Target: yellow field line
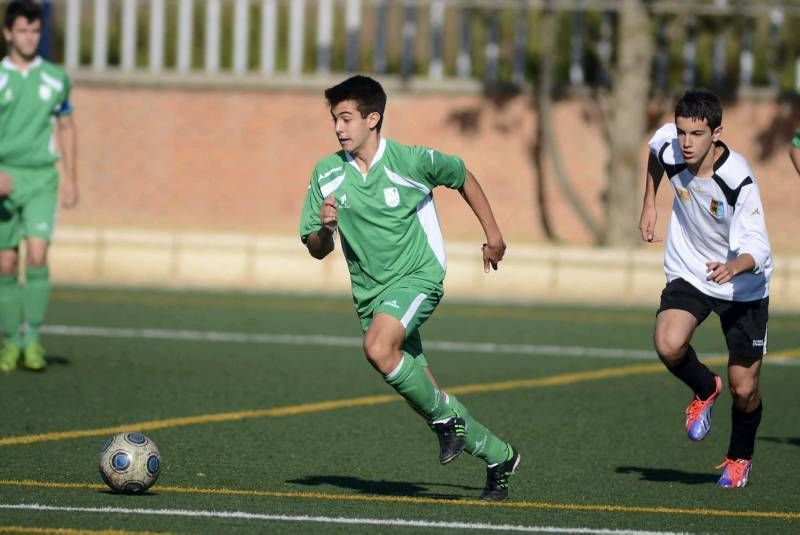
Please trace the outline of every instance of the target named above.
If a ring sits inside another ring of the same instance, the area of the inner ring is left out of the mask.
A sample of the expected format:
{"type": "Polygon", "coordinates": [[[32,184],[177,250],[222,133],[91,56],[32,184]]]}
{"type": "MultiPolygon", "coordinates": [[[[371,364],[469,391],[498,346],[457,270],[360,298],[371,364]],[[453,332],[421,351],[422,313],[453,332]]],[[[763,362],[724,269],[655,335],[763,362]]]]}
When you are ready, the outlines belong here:
{"type": "MultiPolygon", "coordinates": [[[[289,416],[330,411],[347,408],[371,406],[401,401],[402,397],[393,394],[310,403],[273,408],[200,415],[142,422],[99,428],[7,437],[0,439],[0,446],[20,445],[95,436],[104,436],[132,430],[146,431],[192,425],[233,421],[256,418],[289,416]]],[[[660,363],[630,365],[621,367],[562,374],[548,377],[458,386],[446,389],[454,394],[465,394],[495,392],[516,389],[566,385],[581,382],[641,374],[659,373],[664,371],[664,366],[660,363]]],[[[716,364],[724,362],[725,358],[705,359],[708,364],[716,364]]]]}
{"type": "MultiPolygon", "coordinates": [[[[163,486],[156,485],[153,490],[160,493],[261,497],[308,499],[316,500],[396,503],[428,505],[449,505],[539,510],[556,510],[586,512],[642,513],[649,514],[676,514],[698,516],[741,517],[778,519],[785,520],[800,520],[800,512],[795,512],[710,509],[700,508],[678,508],[643,506],[633,506],[515,501],[505,502],[490,502],[473,499],[447,499],[420,497],[348,494],[336,494],[317,492],[285,492],[235,489],[163,486]]],[[[101,484],[44,482],[29,480],[0,480],[0,485],[6,486],[77,490],[103,490],[108,488],[101,484]]]]}
{"type": "Polygon", "coordinates": [[[16,526],[0,526],[0,533],[28,534],[47,535],[141,535],[167,535],[168,532],[132,531],[112,530],[92,530],[65,528],[47,528],[16,526]]]}

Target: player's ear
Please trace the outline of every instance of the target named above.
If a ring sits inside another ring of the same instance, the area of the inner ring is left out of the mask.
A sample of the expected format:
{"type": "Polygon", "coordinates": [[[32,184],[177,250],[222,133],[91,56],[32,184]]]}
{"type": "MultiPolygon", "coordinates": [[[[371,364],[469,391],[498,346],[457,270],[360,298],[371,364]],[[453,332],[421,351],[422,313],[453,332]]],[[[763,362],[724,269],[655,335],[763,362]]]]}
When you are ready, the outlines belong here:
{"type": "Polygon", "coordinates": [[[377,112],[372,112],[367,116],[367,120],[368,126],[371,130],[372,129],[376,128],[381,118],[381,114],[377,112]]]}
{"type": "Polygon", "coordinates": [[[722,127],[721,125],[714,129],[712,133],[712,141],[716,142],[717,141],[718,141],[721,135],[722,131],[722,127]]]}

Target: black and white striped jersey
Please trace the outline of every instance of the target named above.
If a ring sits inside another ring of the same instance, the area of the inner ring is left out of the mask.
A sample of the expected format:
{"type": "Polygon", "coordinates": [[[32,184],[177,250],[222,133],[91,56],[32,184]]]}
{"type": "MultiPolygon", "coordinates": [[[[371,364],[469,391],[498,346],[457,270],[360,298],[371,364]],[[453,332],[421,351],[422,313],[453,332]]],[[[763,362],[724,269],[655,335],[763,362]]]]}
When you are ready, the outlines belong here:
{"type": "Polygon", "coordinates": [[[675,123],[668,123],[657,130],[649,143],[650,151],[657,156],[673,187],[675,194],[665,247],[665,270],[668,281],[678,278],[684,279],[706,295],[731,301],[751,301],[766,297],[769,292],[769,281],[773,267],[769,240],[759,190],[752,171],[744,158],[719,141],[724,151],[714,164],[712,177],[698,177],[690,172],[680,150],[675,123]],[[754,258],[756,266],[753,272],[740,274],[727,283],[721,285],[707,279],[707,262],[725,262],[747,252],[754,258]]]}

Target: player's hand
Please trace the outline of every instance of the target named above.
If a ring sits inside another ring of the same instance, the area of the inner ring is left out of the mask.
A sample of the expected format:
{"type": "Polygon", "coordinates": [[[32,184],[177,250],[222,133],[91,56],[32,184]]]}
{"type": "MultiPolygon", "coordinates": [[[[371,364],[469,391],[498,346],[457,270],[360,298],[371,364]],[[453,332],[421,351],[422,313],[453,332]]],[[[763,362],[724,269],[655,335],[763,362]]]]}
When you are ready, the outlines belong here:
{"type": "Polygon", "coordinates": [[[333,194],[330,194],[324,201],[320,209],[320,219],[324,228],[326,228],[329,232],[333,233],[336,231],[338,224],[338,211],[336,205],[336,200],[333,194]]]}
{"type": "Polygon", "coordinates": [[[79,189],[76,181],[67,179],[62,182],[61,197],[61,207],[68,209],[75,207],[78,203],[79,197],[79,189]]]}
{"type": "Polygon", "coordinates": [[[707,269],[707,280],[711,280],[719,284],[723,284],[730,281],[736,274],[727,263],[713,262],[706,263],[707,269]]]}
{"type": "Polygon", "coordinates": [[[501,238],[500,241],[496,243],[484,243],[482,249],[484,269],[485,273],[490,273],[490,265],[493,270],[498,270],[498,263],[503,259],[506,249],[506,244],[501,238]]]}
{"type": "Polygon", "coordinates": [[[663,239],[655,235],[655,229],[657,218],[657,212],[655,206],[650,206],[643,208],[640,220],[639,228],[641,232],[643,240],[649,242],[661,242],[663,239]]]}
{"type": "Polygon", "coordinates": [[[1,171],[0,172],[0,196],[6,196],[10,195],[13,190],[12,185],[13,180],[11,176],[1,171]]]}

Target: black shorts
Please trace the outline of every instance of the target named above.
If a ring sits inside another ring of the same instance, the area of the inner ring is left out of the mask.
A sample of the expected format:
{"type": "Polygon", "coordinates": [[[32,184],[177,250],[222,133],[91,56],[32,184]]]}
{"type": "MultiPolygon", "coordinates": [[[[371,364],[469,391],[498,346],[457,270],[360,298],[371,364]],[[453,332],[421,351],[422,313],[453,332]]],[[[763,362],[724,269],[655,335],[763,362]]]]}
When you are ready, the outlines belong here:
{"type": "Polygon", "coordinates": [[[700,325],[712,311],[719,315],[722,329],[725,336],[728,349],[732,355],[759,360],[767,353],[767,331],[769,296],[759,300],[745,302],[724,300],[706,295],[685,280],[678,278],[669,282],[662,292],[660,306],[657,313],[670,309],[684,310],[694,315],[700,325]]]}

